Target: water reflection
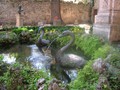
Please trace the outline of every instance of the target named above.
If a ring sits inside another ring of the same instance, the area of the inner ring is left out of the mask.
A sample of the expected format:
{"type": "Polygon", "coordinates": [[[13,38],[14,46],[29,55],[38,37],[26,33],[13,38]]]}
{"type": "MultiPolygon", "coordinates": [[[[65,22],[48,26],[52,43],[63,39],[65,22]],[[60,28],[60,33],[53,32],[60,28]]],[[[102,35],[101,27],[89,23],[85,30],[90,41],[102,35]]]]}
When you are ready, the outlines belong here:
{"type": "Polygon", "coordinates": [[[3,61],[5,61],[7,63],[12,64],[16,62],[17,61],[23,64],[26,64],[27,63],[33,67],[38,69],[42,69],[46,68],[46,67],[49,63],[51,58],[47,56],[43,56],[42,54],[36,46],[37,45],[18,45],[6,51],[2,52],[2,54],[4,57],[3,61]]]}

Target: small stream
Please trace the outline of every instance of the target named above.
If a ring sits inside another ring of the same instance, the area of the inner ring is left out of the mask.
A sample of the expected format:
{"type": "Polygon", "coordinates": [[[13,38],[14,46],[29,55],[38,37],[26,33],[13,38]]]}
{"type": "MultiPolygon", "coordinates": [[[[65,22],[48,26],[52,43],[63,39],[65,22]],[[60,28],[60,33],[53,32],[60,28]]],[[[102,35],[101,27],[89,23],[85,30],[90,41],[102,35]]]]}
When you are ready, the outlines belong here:
{"type": "MultiPolygon", "coordinates": [[[[51,60],[52,62],[52,58],[50,56],[44,55],[41,53],[36,45],[17,45],[13,47],[0,53],[0,55],[1,53],[4,57],[3,61],[9,64],[14,64],[12,63],[18,62],[24,65],[26,65],[26,64],[31,66],[32,67],[37,69],[41,69],[46,71],[49,67],[50,65],[51,60]]],[[[77,76],[77,70],[66,70],[66,72],[69,76],[71,79],[72,80],[74,80],[77,76]]],[[[49,52],[48,50],[47,52],[49,52]]]]}

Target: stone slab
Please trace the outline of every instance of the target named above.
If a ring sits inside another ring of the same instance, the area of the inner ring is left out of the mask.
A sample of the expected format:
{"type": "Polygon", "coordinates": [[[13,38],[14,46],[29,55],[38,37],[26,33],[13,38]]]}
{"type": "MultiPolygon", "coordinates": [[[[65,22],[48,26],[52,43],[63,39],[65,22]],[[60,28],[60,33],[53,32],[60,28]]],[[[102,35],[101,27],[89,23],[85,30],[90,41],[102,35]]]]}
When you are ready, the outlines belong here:
{"type": "Polygon", "coordinates": [[[108,24],[109,21],[110,23],[110,16],[106,15],[96,15],[95,18],[95,23],[103,23],[106,24],[104,23],[108,24]]]}

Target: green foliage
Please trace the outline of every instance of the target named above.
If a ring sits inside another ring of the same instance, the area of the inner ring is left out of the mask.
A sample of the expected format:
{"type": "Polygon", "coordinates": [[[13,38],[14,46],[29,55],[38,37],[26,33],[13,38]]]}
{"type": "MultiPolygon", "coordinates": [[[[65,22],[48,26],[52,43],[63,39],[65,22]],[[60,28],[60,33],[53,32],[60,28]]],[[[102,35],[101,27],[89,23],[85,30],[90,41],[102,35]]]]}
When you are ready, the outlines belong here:
{"type": "MultiPolygon", "coordinates": [[[[36,27],[18,27],[10,28],[6,28],[3,30],[8,30],[14,32],[16,34],[17,34],[18,37],[20,42],[26,43],[30,42],[35,43],[35,42],[39,37],[40,34],[38,32],[38,27],[34,26],[36,27]],[[23,34],[24,31],[26,35],[27,34],[28,35],[22,36],[20,35],[23,34]]],[[[77,26],[46,26],[42,28],[45,30],[45,34],[43,38],[49,39],[51,41],[55,39],[62,31],[66,30],[70,30],[74,32],[75,33],[83,33],[84,31],[84,29],[77,26]]]]}
{"type": "MultiPolygon", "coordinates": [[[[68,30],[69,30],[75,33],[83,33],[84,31],[84,29],[77,26],[45,26],[44,28],[45,32],[45,36],[43,37],[48,38],[51,40],[52,40],[58,37],[58,35],[62,33],[63,31],[68,30]]],[[[60,41],[60,43],[65,41],[67,40],[63,40],[67,38],[61,38],[63,39],[59,39],[58,42],[60,41]]],[[[69,39],[68,37],[67,41],[69,39]]],[[[65,43],[64,42],[64,44],[65,44],[65,43]]]]}
{"type": "MultiPolygon", "coordinates": [[[[61,46],[65,45],[68,41],[69,43],[70,37],[69,36],[67,37],[58,38],[58,37],[63,31],[68,30],[72,31],[74,34],[82,34],[84,31],[84,29],[77,26],[46,26],[45,28],[44,26],[45,33],[44,38],[46,38],[50,40],[51,41],[53,41],[55,39],[57,40],[53,42],[55,47],[56,45],[56,44],[61,46]]],[[[52,43],[52,45],[53,45],[53,44],[52,43]]]]}
{"type": "Polygon", "coordinates": [[[99,75],[95,72],[92,68],[93,61],[89,61],[85,66],[84,68],[79,70],[77,78],[76,77],[75,81],[72,81],[69,86],[70,86],[71,90],[85,90],[83,89],[88,90],[96,90],[96,86],[99,75]]]}
{"type": "Polygon", "coordinates": [[[15,44],[18,40],[17,35],[15,33],[11,32],[7,32],[3,31],[4,32],[0,32],[0,46],[5,47],[10,47],[10,46],[15,44]]]}
{"type": "Polygon", "coordinates": [[[106,61],[115,68],[112,68],[113,72],[114,70],[114,74],[113,74],[112,70],[110,74],[110,71],[107,76],[108,76],[107,78],[109,82],[110,86],[112,90],[119,90],[120,88],[120,84],[119,86],[120,80],[120,71],[119,73],[120,65],[120,52],[108,44],[104,44],[102,39],[99,38],[95,36],[91,35],[83,35],[85,36],[76,35],[76,39],[75,43],[78,49],[79,48],[87,55],[85,56],[90,56],[92,60],[89,60],[88,62],[83,69],[79,70],[77,78],[76,77],[75,81],[71,82],[69,86],[70,86],[71,90],[84,90],[82,89],[89,90],[96,90],[96,86],[98,83],[97,79],[98,81],[99,75],[95,72],[94,72],[92,68],[93,60],[99,58],[105,59],[109,54],[111,54],[111,58],[108,59],[110,60],[106,61]]]}
{"type": "Polygon", "coordinates": [[[4,74],[7,70],[7,68],[9,65],[3,62],[3,57],[4,59],[3,55],[0,55],[0,76],[4,74]]]}
{"type": "Polygon", "coordinates": [[[19,28],[15,27],[17,28],[11,28],[12,32],[16,33],[18,35],[23,31],[27,31],[31,32],[32,30],[33,34],[37,32],[38,28],[39,27],[17,27],[19,28]]]}
{"type": "Polygon", "coordinates": [[[100,40],[101,39],[96,36],[92,35],[81,35],[83,36],[77,35],[76,38],[75,45],[76,43],[76,48],[79,48],[83,51],[86,56],[92,57],[96,50],[100,47],[101,47],[103,42],[100,40]]]}
{"type": "Polygon", "coordinates": [[[34,43],[36,38],[34,37],[36,37],[34,33],[33,35],[33,31],[22,31],[19,36],[19,43],[25,44],[29,44],[34,43]]]}
{"type": "Polygon", "coordinates": [[[4,74],[3,76],[0,76],[0,81],[1,81],[0,83],[4,84],[6,86],[7,90],[37,90],[37,88],[36,84],[37,80],[41,78],[45,78],[46,82],[45,87],[46,89],[44,90],[47,90],[47,85],[51,77],[48,75],[48,73],[41,70],[36,70],[28,66],[24,66],[18,63],[13,64],[10,68],[9,66],[9,70],[5,73],[4,74]]]}
{"type": "Polygon", "coordinates": [[[58,37],[57,42],[59,42],[59,45],[62,46],[66,44],[70,41],[70,37],[68,36],[69,37],[65,37],[59,38],[58,37]]]}
{"type": "MultiPolygon", "coordinates": [[[[75,44],[76,48],[80,48],[84,53],[86,56],[91,57],[92,60],[89,60],[83,69],[78,70],[78,75],[76,79],[69,84],[70,90],[84,90],[82,89],[89,90],[96,90],[96,86],[98,82],[98,79],[99,75],[92,69],[93,59],[101,58],[104,59],[110,54],[111,54],[111,57],[107,62],[115,68],[117,68],[118,71],[120,69],[120,52],[118,51],[108,44],[104,44],[103,40],[96,36],[92,35],[82,35],[84,31],[85,30],[79,27],[67,26],[61,27],[63,26],[46,26],[45,28],[44,26],[45,32],[45,36],[42,38],[45,38],[51,40],[57,39],[54,44],[54,46],[58,46],[59,47],[65,45],[70,39],[70,37],[63,37],[58,39],[57,38],[57,37],[62,31],[67,30],[71,30],[74,34],[75,32],[75,44]]],[[[44,90],[47,90],[47,84],[51,77],[47,75],[49,74],[48,73],[41,71],[36,70],[27,66],[24,66],[18,63],[17,63],[10,67],[6,73],[5,71],[3,76],[0,76],[0,83],[2,83],[6,86],[8,90],[35,90],[37,89],[35,84],[39,78],[45,78],[47,81],[45,87],[46,85],[46,89],[44,90]]],[[[118,74],[108,73],[107,77],[109,82],[112,89],[113,90],[119,90],[120,88],[120,84],[119,86],[120,80],[120,73],[119,71],[116,73],[118,74]]],[[[34,29],[33,29],[26,27],[21,27],[23,28],[19,30],[17,27],[12,31],[20,35],[23,31],[27,32],[31,38],[37,37],[38,38],[40,34],[36,34],[38,35],[36,36],[35,32],[37,32],[38,27],[34,27],[34,29]],[[16,31],[14,31],[15,29],[16,29],[16,31]],[[17,28],[18,30],[17,32],[17,28]]],[[[4,57],[0,56],[0,60],[2,60],[2,58],[4,57]]],[[[3,64],[0,64],[0,68],[2,65],[3,64]]]]}
{"type": "Polygon", "coordinates": [[[18,27],[20,28],[16,28],[11,31],[15,33],[18,35],[23,31],[27,31],[29,30],[25,27],[18,27]]]}
{"type": "Polygon", "coordinates": [[[84,29],[78,26],[46,26],[45,25],[44,30],[49,31],[55,31],[62,32],[66,30],[74,31],[77,32],[77,31],[82,32],[84,31],[84,29]]]}
{"type": "Polygon", "coordinates": [[[12,29],[12,32],[16,33],[19,39],[19,42],[22,43],[26,44],[24,43],[29,44],[34,43],[36,39],[36,34],[38,27],[18,27],[20,28],[16,28],[12,29]]]}
{"type": "Polygon", "coordinates": [[[0,55],[0,61],[2,61],[4,57],[2,56],[4,55],[0,55]]]}
{"type": "Polygon", "coordinates": [[[116,68],[120,69],[120,51],[119,51],[115,49],[112,53],[112,54],[109,60],[108,61],[110,64],[116,68]]]}
{"type": "Polygon", "coordinates": [[[108,79],[111,89],[112,87],[112,90],[119,90],[120,88],[120,51],[119,51],[115,49],[114,50],[111,54],[111,57],[106,61],[111,65],[113,66],[109,69],[109,70],[110,74],[109,72],[108,79]]]}
{"type": "Polygon", "coordinates": [[[113,51],[113,47],[107,44],[104,45],[97,50],[96,50],[94,54],[93,52],[93,57],[91,58],[95,59],[100,58],[104,59],[105,58],[113,51]]]}
{"type": "Polygon", "coordinates": [[[110,86],[112,90],[119,90],[120,88],[120,70],[119,72],[119,76],[111,74],[109,74],[108,79],[110,86]]]}

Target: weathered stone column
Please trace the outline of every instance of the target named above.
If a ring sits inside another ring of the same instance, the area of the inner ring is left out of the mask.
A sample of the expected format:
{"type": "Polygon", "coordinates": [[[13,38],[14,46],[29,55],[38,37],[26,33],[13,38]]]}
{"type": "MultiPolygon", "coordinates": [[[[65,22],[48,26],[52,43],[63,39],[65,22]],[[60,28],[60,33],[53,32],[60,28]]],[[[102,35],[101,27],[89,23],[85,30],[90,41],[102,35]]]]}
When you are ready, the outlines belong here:
{"type": "Polygon", "coordinates": [[[23,19],[21,15],[22,14],[16,14],[16,27],[18,27],[23,26],[23,19]]]}
{"type": "Polygon", "coordinates": [[[99,0],[99,8],[98,13],[95,17],[95,22],[93,28],[93,34],[96,34],[106,38],[111,42],[118,41],[120,41],[120,0],[99,0]]]}
{"type": "Polygon", "coordinates": [[[24,26],[23,25],[23,14],[22,16],[23,9],[21,5],[19,5],[18,8],[18,13],[16,15],[16,27],[24,26]]]}

